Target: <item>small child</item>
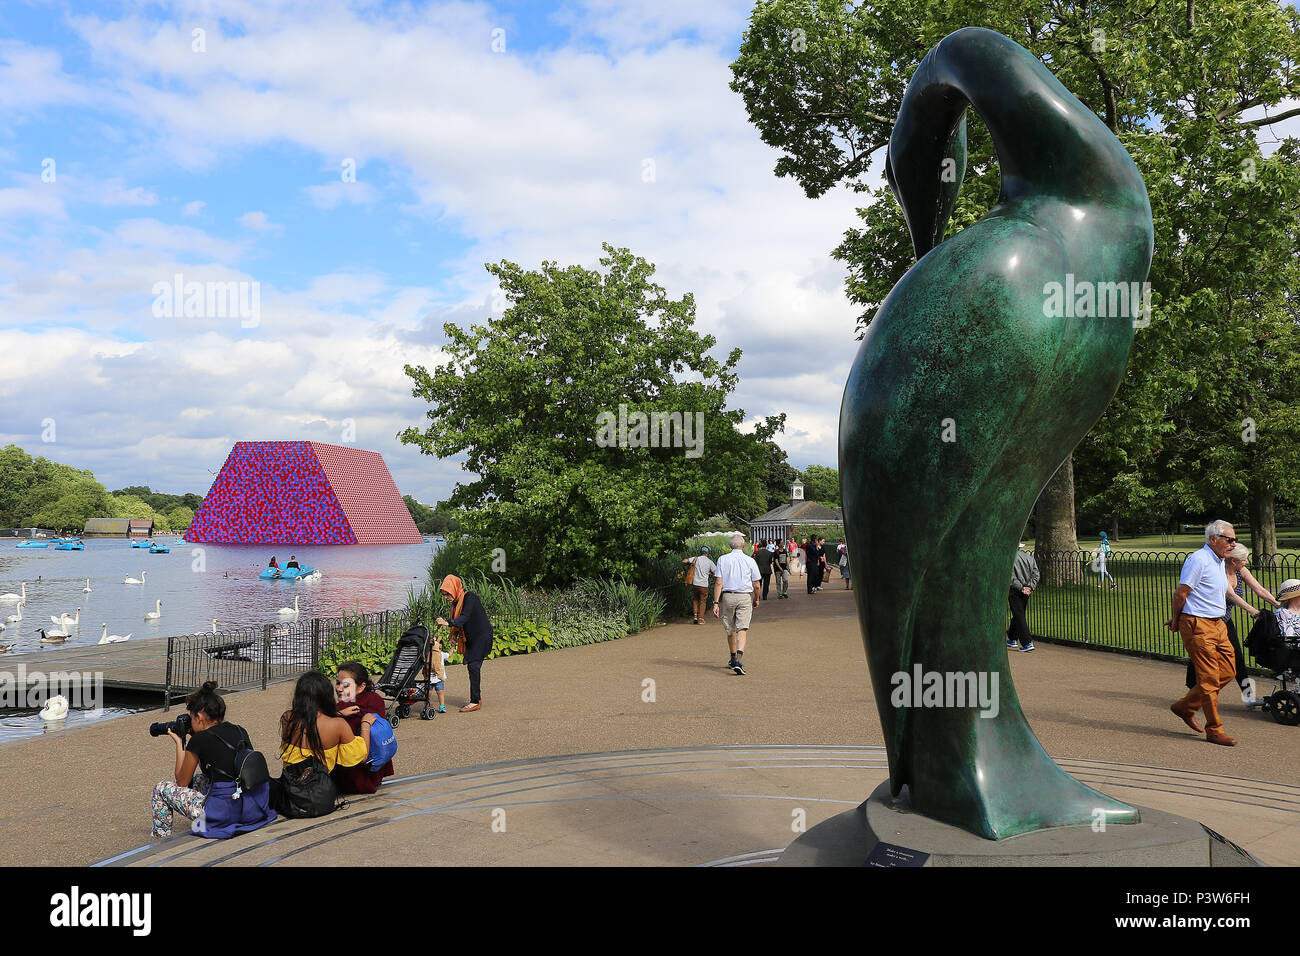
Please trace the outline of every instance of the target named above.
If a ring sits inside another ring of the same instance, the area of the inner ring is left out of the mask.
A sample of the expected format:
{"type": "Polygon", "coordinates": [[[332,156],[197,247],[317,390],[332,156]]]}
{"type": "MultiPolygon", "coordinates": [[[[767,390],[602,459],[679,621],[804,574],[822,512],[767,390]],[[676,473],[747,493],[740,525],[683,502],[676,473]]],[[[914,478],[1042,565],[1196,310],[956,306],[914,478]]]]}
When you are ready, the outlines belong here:
{"type": "Polygon", "coordinates": [[[433,670],[431,687],[437,694],[439,705],[436,713],[446,714],[444,690],[445,684],[445,663],[451,655],[443,651],[441,635],[434,635],[431,643],[430,660],[433,670]]]}

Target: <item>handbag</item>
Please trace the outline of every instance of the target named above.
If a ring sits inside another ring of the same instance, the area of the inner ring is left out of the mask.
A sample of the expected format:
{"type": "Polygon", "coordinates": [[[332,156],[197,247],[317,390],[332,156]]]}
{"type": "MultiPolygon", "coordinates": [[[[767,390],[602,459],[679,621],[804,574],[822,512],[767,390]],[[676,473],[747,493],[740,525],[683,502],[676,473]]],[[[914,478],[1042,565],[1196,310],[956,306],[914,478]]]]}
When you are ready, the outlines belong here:
{"type": "Polygon", "coordinates": [[[288,818],[308,818],[326,815],[335,810],[339,795],[337,787],[324,763],[314,756],[307,760],[291,764],[286,764],[280,778],[274,809],[288,818]]]}

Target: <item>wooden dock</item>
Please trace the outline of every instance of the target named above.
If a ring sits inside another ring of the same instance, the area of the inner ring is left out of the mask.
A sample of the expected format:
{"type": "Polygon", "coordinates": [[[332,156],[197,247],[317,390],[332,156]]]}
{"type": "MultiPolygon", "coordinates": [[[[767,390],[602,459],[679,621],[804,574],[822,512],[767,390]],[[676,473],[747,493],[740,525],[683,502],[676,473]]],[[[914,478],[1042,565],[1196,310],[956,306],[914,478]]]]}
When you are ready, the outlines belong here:
{"type": "MultiPolygon", "coordinates": [[[[110,644],[69,645],[16,654],[0,655],[0,699],[10,687],[26,696],[27,689],[46,682],[54,674],[62,687],[78,687],[83,681],[96,682],[102,689],[156,694],[162,699],[168,696],[168,637],[155,637],[110,644]]],[[[194,640],[177,642],[171,677],[171,700],[182,696],[209,680],[215,680],[222,691],[245,689],[294,678],[313,666],[311,648],[298,642],[282,644],[267,631],[262,639],[253,634],[230,634],[214,638],[202,634],[194,640]]]]}
{"type": "Polygon", "coordinates": [[[13,681],[28,686],[49,674],[72,675],[76,678],[102,680],[102,686],[107,689],[158,693],[161,697],[166,688],[167,652],[168,638],[156,637],[102,645],[96,644],[55,647],[34,651],[0,656],[0,687],[13,681]]]}

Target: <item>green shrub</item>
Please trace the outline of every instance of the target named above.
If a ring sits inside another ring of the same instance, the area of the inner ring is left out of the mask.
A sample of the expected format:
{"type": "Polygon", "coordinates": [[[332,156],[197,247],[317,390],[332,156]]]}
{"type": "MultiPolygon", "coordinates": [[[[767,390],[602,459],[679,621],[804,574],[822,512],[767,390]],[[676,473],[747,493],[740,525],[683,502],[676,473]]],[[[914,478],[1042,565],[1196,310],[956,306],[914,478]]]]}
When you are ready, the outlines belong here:
{"type": "Polygon", "coordinates": [[[396,646],[397,637],[379,636],[356,639],[343,639],[327,645],[322,651],[318,668],[324,674],[333,677],[341,664],[351,661],[360,662],[376,678],[384,673],[391,659],[396,646]]]}

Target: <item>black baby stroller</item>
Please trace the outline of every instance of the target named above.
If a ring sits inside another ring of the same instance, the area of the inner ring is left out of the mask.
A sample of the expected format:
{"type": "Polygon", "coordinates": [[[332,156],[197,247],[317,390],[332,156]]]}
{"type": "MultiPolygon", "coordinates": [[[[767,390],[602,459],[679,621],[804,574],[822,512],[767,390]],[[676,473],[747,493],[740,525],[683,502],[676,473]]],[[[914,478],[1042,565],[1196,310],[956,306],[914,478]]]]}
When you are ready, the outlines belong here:
{"type": "Polygon", "coordinates": [[[423,667],[432,673],[429,657],[432,647],[428,629],[420,624],[406,629],[398,640],[391,660],[376,686],[379,694],[392,699],[387,709],[387,718],[395,727],[400,719],[410,717],[412,703],[423,703],[420,719],[427,720],[435,718],[435,711],[430,702],[432,681],[417,681],[423,667]]]}
{"type": "Polygon", "coordinates": [[[1273,612],[1264,609],[1258,616],[1245,642],[1256,661],[1273,672],[1275,684],[1273,693],[1263,697],[1261,709],[1266,713],[1270,713],[1276,721],[1285,725],[1300,725],[1300,670],[1300,648],[1289,644],[1284,636],[1273,612]]]}

